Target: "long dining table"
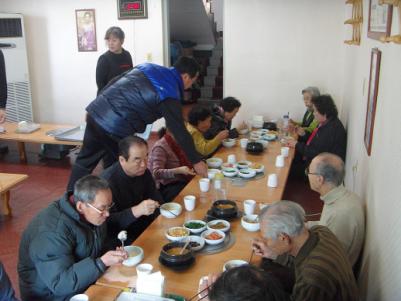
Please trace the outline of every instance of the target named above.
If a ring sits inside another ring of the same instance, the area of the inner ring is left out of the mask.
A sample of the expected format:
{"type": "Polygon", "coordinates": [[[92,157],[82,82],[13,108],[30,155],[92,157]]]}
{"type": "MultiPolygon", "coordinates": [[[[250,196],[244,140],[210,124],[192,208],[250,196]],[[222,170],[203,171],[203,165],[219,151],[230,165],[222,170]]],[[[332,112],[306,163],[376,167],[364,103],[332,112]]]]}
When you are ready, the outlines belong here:
{"type": "MultiPolygon", "coordinates": [[[[235,238],[235,242],[230,248],[215,254],[196,254],[195,263],[187,269],[182,271],[175,271],[162,265],[158,260],[162,247],[169,242],[165,236],[166,229],[176,226],[182,226],[186,221],[196,219],[204,219],[207,211],[211,208],[212,204],[216,199],[216,193],[211,182],[209,192],[201,192],[199,186],[200,177],[196,175],[174,200],[182,205],[183,211],[178,217],[170,219],[160,215],[155,220],[136,240],[133,244],[142,248],[144,252],[142,263],[149,263],[153,265],[153,271],[160,271],[165,277],[165,292],[180,295],[186,298],[193,296],[197,293],[200,278],[211,273],[218,273],[222,271],[224,263],[233,259],[241,259],[249,262],[252,253],[251,244],[252,240],[259,235],[259,232],[249,232],[241,226],[241,219],[237,218],[231,221],[231,232],[235,238]],[[182,200],[185,195],[196,195],[196,208],[192,211],[186,211],[182,200]]],[[[226,178],[226,193],[228,199],[237,201],[239,210],[243,210],[242,201],[253,198],[258,204],[271,204],[282,199],[294,153],[294,149],[290,149],[289,155],[285,160],[285,166],[280,168],[275,166],[276,156],[281,153],[281,145],[279,141],[270,142],[262,154],[254,155],[247,153],[239,144],[238,138],[235,147],[228,148],[222,147],[214,156],[222,159],[226,163],[228,154],[235,154],[237,161],[246,160],[256,163],[263,164],[265,168],[263,177],[244,181],[239,185],[226,178]],[[278,186],[274,188],[267,187],[267,176],[275,172],[278,177],[278,186]]],[[[136,268],[120,265],[110,267],[102,277],[86,291],[91,301],[115,300],[117,296],[124,288],[135,287],[136,277],[136,268]]],[[[252,263],[257,265],[261,259],[256,256],[252,256],[252,263]]],[[[255,213],[259,212],[258,205],[255,213]]]]}

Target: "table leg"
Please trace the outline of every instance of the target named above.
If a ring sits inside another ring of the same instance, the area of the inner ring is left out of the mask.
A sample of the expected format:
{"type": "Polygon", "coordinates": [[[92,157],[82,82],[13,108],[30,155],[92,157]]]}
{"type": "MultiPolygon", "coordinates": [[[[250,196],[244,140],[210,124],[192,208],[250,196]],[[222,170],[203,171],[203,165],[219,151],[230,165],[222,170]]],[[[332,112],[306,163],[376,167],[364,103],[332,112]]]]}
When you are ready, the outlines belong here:
{"type": "Polygon", "coordinates": [[[27,159],[26,155],[25,144],[24,142],[17,142],[20,159],[20,162],[23,163],[27,163],[27,159]]]}
{"type": "Polygon", "coordinates": [[[4,215],[12,216],[12,210],[10,206],[10,191],[8,190],[9,191],[2,192],[0,196],[2,200],[2,211],[4,215]]]}

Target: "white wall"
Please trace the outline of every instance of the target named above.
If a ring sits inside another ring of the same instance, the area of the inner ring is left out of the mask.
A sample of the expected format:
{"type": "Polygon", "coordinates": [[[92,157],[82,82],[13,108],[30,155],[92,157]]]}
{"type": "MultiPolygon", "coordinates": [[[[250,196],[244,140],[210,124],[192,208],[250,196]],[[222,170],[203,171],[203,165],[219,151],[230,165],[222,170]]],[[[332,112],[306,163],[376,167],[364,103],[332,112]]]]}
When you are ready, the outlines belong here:
{"type": "Polygon", "coordinates": [[[105,31],[111,26],[119,26],[124,30],[126,37],[124,46],[132,55],[134,64],[145,62],[149,57],[154,63],[163,64],[162,7],[160,0],[148,0],[148,19],[128,20],[118,20],[117,13],[117,1],[90,0],[86,1],[71,0],[67,1],[37,0],[0,0],[0,11],[5,12],[15,12],[22,13],[25,18],[25,24],[33,102],[34,118],[35,122],[48,122],[78,124],[83,123],[86,105],[95,98],[97,89],[95,78],[95,70],[98,57],[107,50],[104,40],[105,31]],[[95,9],[98,52],[78,52],[75,16],[75,9],[95,9]]]}
{"type": "Polygon", "coordinates": [[[248,109],[240,111],[237,120],[248,118],[257,111],[268,119],[277,118],[289,111],[292,117],[300,118],[304,111],[301,90],[310,85],[318,86],[323,92],[331,92],[337,104],[341,107],[342,97],[341,83],[343,67],[343,49],[342,42],[343,23],[345,16],[343,1],[320,0],[322,1],[306,0],[291,1],[255,0],[246,1],[246,9],[244,9],[244,1],[232,0],[224,2],[224,95],[238,97],[248,109]]]}
{"type": "MultiPolygon", "coordinates": [[[[343,41],[351,38],[350,27],[343,25],[344,20],[350,18],[350,6],[341,1],[315,1],[311,0],[289,1],[247,1],[247,9],[243,10],[243,1],[232,0],[224,2],[224,94],[238,97],[245,104],[235,122],[246,119],[257,112],[269,118],[277,118],[289,110],[292,115],[300,116],[304,111],[300,91],[306,85],[316,85],[324,92],[332,94],[339,108],[341,120],[347,125],[348,139],[346,169],[346,186],[361,195],[366,200],[367,229],[363,260],[359,281],[362,300],[372,300],[396,301],[401,300],[400,284],[401,280],[401,130],[400,118],[401,108],[401,45],[386,44],[367,38],[368,0],[364,0],[364,20],[361,46],[346,46],[343,41]],[[382,50],[379,91],[372,151],[372,155],[368,158],[363,141],[371,51],[374,46],[382,50]]],[[[393,34],[399,33],[398,15],[394,12],[393,23],[393,34]]]]}
{"type": "MultiPolygon", "coordinates": [[[[361,46],[357,47],[346,46],[345,59],[345,70],[343,82],[344,88],[344,115],[348,123],[347,173],[346,184],[351,187],[366,200],[367,220],[367,233],[364,251],[364,259],[359,282],[364,300],[401,300],[400,284],[401,280],[401,184],[401,125],[400,121],[401,103],[401,46],[393,43],[386,44],[367,38],[367,21],[363,27],[361,46]],[[368,92],[371,49],[378,46],[382,53],[375,125],[373,137],[372,154],[368,157],[363,141],[368,92]],[[358,167],[353,177],[352,169],[354,165],[358,167]]],[[[393,14],[392,34],[399,34],[399,29],[397,13],[393,14]]],[[[368,0],[364,0],[364,20],[368,20],[368,0]]]]}
{"type": "Polygon", "coordinates": [[[218,32],[223,31],[223,18],[224,4],[224,0],[214,0],[211,2],[212,6],[212,11],[214,14],[214,19],[216,23],[216,29],[218,32]]]}

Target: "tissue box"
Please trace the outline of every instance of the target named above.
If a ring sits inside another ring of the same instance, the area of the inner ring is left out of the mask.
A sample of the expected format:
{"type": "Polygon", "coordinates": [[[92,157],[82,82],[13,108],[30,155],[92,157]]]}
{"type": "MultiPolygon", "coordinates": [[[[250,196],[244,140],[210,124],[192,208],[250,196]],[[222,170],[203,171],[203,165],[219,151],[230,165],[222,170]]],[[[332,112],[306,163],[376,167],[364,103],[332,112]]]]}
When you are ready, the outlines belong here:
{"type": "Polygon", "coordinates": [[[164,276],[160,273],[162,272],[158,272],[147,275],[142,275],[138,276],[136,285],[136,289],[137,293],[146,294],[156,296],[160,296],[160,297],[164,295],[164,276]]]}
{"type": "Polygon", "coordinates": [[[160,297],[156,296],[140,294],[137,293],[123,292],[117,297],[116,301],[133,301],[131,300],[140,301],[174,301],[174,299],[160,297]]]}

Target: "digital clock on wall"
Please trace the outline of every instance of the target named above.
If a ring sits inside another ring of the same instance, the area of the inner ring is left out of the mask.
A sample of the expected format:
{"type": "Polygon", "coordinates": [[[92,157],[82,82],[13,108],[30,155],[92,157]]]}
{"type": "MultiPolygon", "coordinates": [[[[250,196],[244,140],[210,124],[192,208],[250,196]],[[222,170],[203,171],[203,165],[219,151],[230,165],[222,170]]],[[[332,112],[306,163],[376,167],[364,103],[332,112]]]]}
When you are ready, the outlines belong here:
{"type": "Polygon", "coordinates": [[[118,19],[134,19],[147,18],[147,1],[145,0],[118,0],[118,19]]]}

